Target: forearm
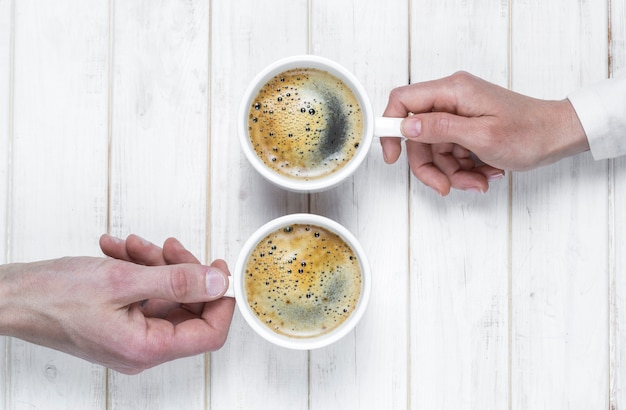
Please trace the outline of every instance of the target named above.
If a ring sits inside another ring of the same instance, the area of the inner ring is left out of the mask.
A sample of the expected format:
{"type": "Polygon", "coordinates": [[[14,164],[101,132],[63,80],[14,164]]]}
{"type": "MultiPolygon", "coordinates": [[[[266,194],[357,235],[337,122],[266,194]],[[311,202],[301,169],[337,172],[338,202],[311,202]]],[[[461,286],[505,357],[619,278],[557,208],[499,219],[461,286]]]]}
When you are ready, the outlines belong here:
{"type": "Polygon", "coordinates": [[[573,106],[568,99],[563,99],[565,100],[550,102],[554,110],[546,110],[546,128],[548,134],[551,141],[550,147],[546,149],[547,157],[545,163],[540,163],[536,165],[546,165],[568,157],[576,155],[589,150],[589,144],[585,132],[573,106]]]}
{"type": "Polygon", "coordinates": [[[17,289],[16,278],[19,272],[26,269],[26,264],[6,264],[0,266],[0,335],[11,336],[15,336],[16,332],[16,320],[18,305],[18,300],[15,295],[20,291],[17,289]]]}
{"type": "Polygon", "coordinates": [[[46,286],[45,282],[57,275],[46,275],[55,271],[61,259],[47,261],[0,265],[0,335],[15,337],[35,343],[42,344],[49,344],[49,339],[57,333],[55,323],[56,319],[49,317],[54,306],[49,301],[51,297],[56,297],[60,295],[52,295],[55,291],[54,285],[46,286]]]}

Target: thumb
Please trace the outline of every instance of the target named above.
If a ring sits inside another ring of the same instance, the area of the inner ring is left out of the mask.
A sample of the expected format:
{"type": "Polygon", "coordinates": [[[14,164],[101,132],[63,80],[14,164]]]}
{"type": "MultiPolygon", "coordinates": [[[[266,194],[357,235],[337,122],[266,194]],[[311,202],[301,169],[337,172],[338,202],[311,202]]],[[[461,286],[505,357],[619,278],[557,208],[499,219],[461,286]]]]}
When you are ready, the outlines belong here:
{"type": "Polygon", "coordinates": [[[172,265],[149,267],[142,267],[133,278],[132,282],[127,290],[131,293],[128,297],[134,299],[130,303],[146,299],[162,299],[174,302],[185,303],[207,302],[221,298],[228,288],[228,274],[223,270],[215,266],[205,266],[197,264],[178,264],[172,265]]]}
{"type": "Polygon", "coordinates": [[[416,114],[406,118],[402,121],[401,128],[402,134],[409,140],[430,144],[441,143],[456,143],[469,149],[467,143],[472,143],[472,136],[476,135],[474,128],[475,123],[473,119],[443,112],[433,112],[431,113],[416,114]]]}

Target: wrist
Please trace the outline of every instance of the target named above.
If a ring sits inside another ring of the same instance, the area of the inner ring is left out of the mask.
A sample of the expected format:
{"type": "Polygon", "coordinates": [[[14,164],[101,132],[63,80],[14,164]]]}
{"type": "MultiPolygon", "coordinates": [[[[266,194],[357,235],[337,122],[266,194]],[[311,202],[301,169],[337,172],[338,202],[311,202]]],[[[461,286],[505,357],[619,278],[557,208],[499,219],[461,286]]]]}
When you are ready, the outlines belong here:
{"type": "Polygon", "coordinates": [[[13,264],[7,264],[3,265],[0,265],[0,335],[12,335],[14,313],[15,314],[13,307],[15,305],[14,296],[15,293],[13,284],[15,272],[17,265],[13,264]]]}
{"type": "Polygon", "coordinates": [[[589,150],[589,143],[583,127],[572,105],[568,99],[557,101],[554,102],[554,124],[558,124],[558,129],[554,131],[552,159],[556,161],[572,156],[576,155],[589,150]]]}
{"type": "Polygon", "coordinates": [[[0,335],[23,338],[24,332],[28,332],[28,326],[33,322],[27,316],[28,309],[24,309],[29,299],[29,294],[32,290],[27,278],[30,271],[36,267],[36,263],[17,263],[11,264],[0,265],[0,335]]]}

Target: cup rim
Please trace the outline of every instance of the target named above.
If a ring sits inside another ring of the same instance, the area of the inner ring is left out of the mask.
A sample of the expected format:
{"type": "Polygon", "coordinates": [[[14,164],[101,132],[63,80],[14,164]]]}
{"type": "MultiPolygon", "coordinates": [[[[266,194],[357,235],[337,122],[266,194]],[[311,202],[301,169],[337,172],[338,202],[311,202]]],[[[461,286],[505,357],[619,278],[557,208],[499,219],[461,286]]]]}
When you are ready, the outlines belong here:
{"type": "Polygon", "coordinates": [[[365,89],[358,79],[347,69],[333,60],[315,55],[296,55],[277,60],[260,71],[249,84],[241,100],[238,115],[238,133],[241,147],[252,166],[267,180],[278,186],[291,191],[307,193],[317,192],[329,189],[340,184],[353,174],[367,156],[373,140],[374,132],[374,117],[372,105],[365,89]],[[276,75],[290,69],[308,67],[325,70],[339,78],[347,84],[355,95],[361,107],[363,114],[364,127],[361,141],[355,155],[339,170],[327,176],[306,180],[299,179],[283,175],[267,167],[254,151],[248,135],[248,120],[249,110],[253,100],[256,96],[260,87],[276,75]]]}
{"type": "Polygon", "coordinates": [[[236,263],[233,280],[235,298],[239,310],[247,323],[254,331],[265,339],[281,347],[299,350],[309,350],[324,347],[337,341],[349,333],[356,325],[364,314],[368,304],[371,291],[371,269],[364,251],[356,237],[344,226],[333,220],[319,215],[306,213],[300,213],[286,215],[269,221],[255,231],[243,245],[236,263]],[[345,321],[337,328],[325,334],[310,338],[293,338],[273,332],[256,317],[249,306],[246,296],[244,286],[245,265],[251,252],[261,240],[271,233],[282,227],[294,224],[308,224],[320,226],[340,236],[352,249],[357,256],[360,264],[362,279],[361,295],[355,309],[345,321]]]}

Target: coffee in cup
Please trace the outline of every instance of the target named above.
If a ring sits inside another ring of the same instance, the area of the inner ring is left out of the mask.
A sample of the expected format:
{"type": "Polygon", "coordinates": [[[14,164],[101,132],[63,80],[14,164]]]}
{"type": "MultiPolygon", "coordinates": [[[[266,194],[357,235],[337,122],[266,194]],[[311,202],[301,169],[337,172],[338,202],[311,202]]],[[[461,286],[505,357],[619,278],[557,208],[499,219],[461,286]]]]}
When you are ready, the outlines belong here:
{"type": "Polygon", "coordinates": [[[249,106],[248,123],[248,135],[256,154],[271,170],[284,176],[306,180],[323,177],[340,169],[353,157],[362,140],[364,119],[360,104],[351,88],[340,79],[327,71],[312,67],[291,68],[276,75],[263,84],[249,106]]]}
{"type": "Polygon", "coordinates": [[[262,239],[253,250],[246,263],[244,279],[247,302],[258,319],[274,332],[290,337],[299,338],[316,337],[333,330],[342,324],[353,312],[359,300],[362,284],[361,267],[355,252],[340,236],[320,226],[308,224],[292,224],[275,230],[262,239]]]}
{"type": "Polygon", "coordinates": [[[344,181],[355,171],[368,155],[374,137],[402,137],[400,126],[402,118],[374,117],[373,110],[365,89],[347,69],[331,60],[317,56],[306,55],[284,58],[263,69],[252,81],[246,90],[240,104],[238,118],[239,139],[244,153],[255,169],[266,179],[280,187],[297,192],[319,192],[333,187],[344,181]]]}
{"type": "Polygon", "coordinates": [[[351,331],[363,315],[367,306],[371,289],[371,273],[364,251],[354,236],[342,225],[330,219],[315,214],[292,214],[274,219],[256,230],[244,244],[231,277],[226,297],[235,297],[240,312],[248,324],[262,337],[279,346],[295,349],[311,349],[323,347],[340,339],[351,331]]]}

